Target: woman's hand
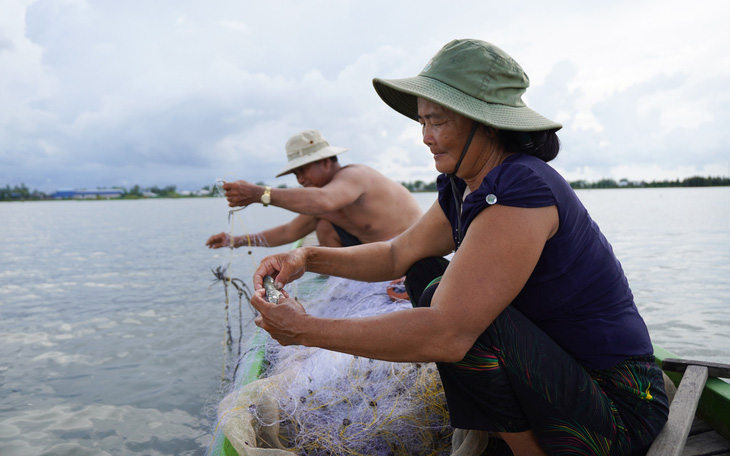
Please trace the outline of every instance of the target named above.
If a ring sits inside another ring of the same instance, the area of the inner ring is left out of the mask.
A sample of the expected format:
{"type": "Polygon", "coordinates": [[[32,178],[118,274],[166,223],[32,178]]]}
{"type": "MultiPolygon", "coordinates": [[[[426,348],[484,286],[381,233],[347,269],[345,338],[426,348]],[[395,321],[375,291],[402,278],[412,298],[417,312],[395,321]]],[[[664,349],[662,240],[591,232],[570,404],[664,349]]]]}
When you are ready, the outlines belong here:
{"type": "Polygon", "coordinates": [[[266,331],[276,340],[282,345],[289,345],[302,344],[298,337],[301,333],[298,329],[302,321],[307,315],[302,305],[297,301],[289,297],[288,293],[283,290],[284,298],[280,299],[278,304],[269,303],[265,298],[265,289],[258,289],[254,294],[251,300],[251,304],[261,314],[255,318],[255,324],[266,331]]]}
{"type": "Polygon", "coordinates": [[[253,282],[256,291],[263,289],[263,280],[266,275],[270,275],[274,279],[276,288],[280,290],[288,283],[301,277],[306,270],[306,248],[298,248],[287,252],[269,256],[264,258],[257,269],[254,273],[253,282]]]}

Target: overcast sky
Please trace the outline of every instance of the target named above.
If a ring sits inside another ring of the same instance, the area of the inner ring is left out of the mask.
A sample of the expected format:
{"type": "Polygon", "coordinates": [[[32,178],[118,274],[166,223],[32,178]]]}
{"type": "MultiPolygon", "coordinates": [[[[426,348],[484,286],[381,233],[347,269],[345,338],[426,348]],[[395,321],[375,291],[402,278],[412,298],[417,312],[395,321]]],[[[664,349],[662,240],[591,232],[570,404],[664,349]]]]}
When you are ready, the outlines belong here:
{"type": "Polygon", "coordinates": [[[560,156],[552,163],[568,180],[612,178],[650,181],[700,176],[728,176],[730,170],[730,1],[547,1],[429,0],[412,1],[374,0],[229,1],[155,0],[0,0],[0,186],[24,184],[30,188],[49,192],[62,188],[177,186],[178,190],[196,190],[220,178],[297,185],[293,177],[273,178],[285,164],[285,142],[293,133],[310,128],[319,129],[332,145],[350,148],[340,162],[369,164],[396,181],[434,180],[437,174],[427,148],[422,144],[418,124],[387,108],[372,88],[372,77],[396,78],[415,76],[442,46],[454,38],[478,38],[497,44],[519,62],[532,81],[524,99],[537,112],[562,123],[560,156]]]}

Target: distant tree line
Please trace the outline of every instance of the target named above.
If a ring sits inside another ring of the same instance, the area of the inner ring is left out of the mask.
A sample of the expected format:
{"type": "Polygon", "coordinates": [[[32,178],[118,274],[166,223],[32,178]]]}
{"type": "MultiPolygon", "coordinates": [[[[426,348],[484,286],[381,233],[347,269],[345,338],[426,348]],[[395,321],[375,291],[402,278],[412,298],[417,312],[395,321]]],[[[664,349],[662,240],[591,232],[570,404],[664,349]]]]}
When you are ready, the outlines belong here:
{"type": "Polygon", "coordinates": [[[137,198],[142,198],[147,193],[152,193],[160,197],[177,197],[181,196],[177,193],[175,185],[170,185],[162,188],[155,186],[143,188],[138,185],[135,185],[128,190],[121,187],[111,187],[114,189],[118,189],[122,190],[122,198],[128,198],[132,199],[137,198]]]}
{"type": "Polygon", "coordinates": [[[596,182],[590,183],[584,180],[572,181],[570,183],[571,187],[575,189],[580,189],[621,188],[641,188],[664,187],[698,187],[721,186],[730,186],[730,178],[726,177],[706,177],[694,176],[681,180],[680,179],[648,182],[642,181],[630,181],[627,179],[621,179],[618,182],[612,179],[602,179],[596,182]]]}
{"type": "MultiPolygon", "coordinates": [[[[642,181],[631,181],[624,179],[617,181],[610,179],[604,179],[594,182],[588,182],[584,180],[570,181],[571,188],[579,189],[628,188],[677,187],[695,187],[730,186],[730,177],[705,177],[695,176],[683,179],[646,182],[642,181]]],[[[169,185],[165,187],[143,187],[136,185],[128,189],[121,187],[110,187],[121,191],[121,199],[132,199],[143,198],[147,194],[152,193],[159,197],[168,198],[206,196],[216,196],[216,192],[212,191],[210,186],[204,186],[200,192],[179,194],[175,185],[169,185]]],[[[0,187],[0,201],[23,200],[40,200],[53,198],[53,194],[49,194],[35,190],[30,190],[24,183],[19,185],[0,187]]],[[[437,192],[436,181],[428,183],[421,180],[400,183],[411,192],[437,192]]],[[[282,184],[277,188],[287,188],[286,184],[282,184]]],[[[264,185],[264,182],[257,182],[257,185],[264,185]]]]}
{"type": "MultiPolygon", "coordinates": [[[[625,188],[677,187],[697,187],[720,186],[730,186],[730,178],[726,177],[705,177],[696,176],[678,180],[653,181],[651,182],[641,181],[630,181],[627,179],[622,179],[618,181],[611,179],[604,179],[594,182],[589,182],[584,180],[572,181],[570,183],[571,187],[575,189],[625,188]]],[[[426,183],[420,180],[410,182],[401,182],[410,192],[432,192],[437,191],[436,182],[426,183]]]]}
{"type": "Polygon", "coordinates": [[[34,199],[41,199],[46,196],[44,193],[36,191],[37,190],[31,191],[23,184],[19,186],[15,186],[11,188],[8,184],[5,188],[0,188],[0,200],[23,199],[21,200],[34,199]]]}
{"type": "Polygon", "coordinates": [[[411,192],[436,192],[437,190],[436,181],[430,182],[432,183],[427,183],[421,180],[417,180],[413,182],[401,182],[401,184],[407,188],[411,192]]]}
{"type": "MultiPolygon", "coordinates": [[[[31,190],[24,184],[12,186],[6,184],[5,188],[0,187],[0,201],[15,200],[37,200],[50,199],[54,197],[54,193],[47,193],[36,190],[31,190]]],[[[160,197],[180,197],[176,190],[176,185],[171,185],[164,187],[159,187],[155,186],[143,188],[138,185],[135,185],[128,190],[122,187],[110,187],[112,189],[121,191],[121,198],[130,199],[142,198],[147,194],[152,193],[160,197]]]]}

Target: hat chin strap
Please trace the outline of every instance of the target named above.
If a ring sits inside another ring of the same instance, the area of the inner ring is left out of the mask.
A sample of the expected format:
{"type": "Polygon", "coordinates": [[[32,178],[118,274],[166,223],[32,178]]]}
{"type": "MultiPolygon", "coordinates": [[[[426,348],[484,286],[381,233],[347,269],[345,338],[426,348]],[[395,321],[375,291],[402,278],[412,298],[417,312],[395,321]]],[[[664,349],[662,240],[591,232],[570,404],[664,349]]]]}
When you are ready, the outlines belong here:
{"type": "Polygon", "coordinates": [[[468,138],[463,149],[460,157],[454,169],[448,176],[453,179],[456,175],[464,158],[467,153],[478,126],[478,122],[474,121],[468,138]]]}
{"type": "Polygon", "coordinates": [[[461,216],[463,201],[463,197],[456,184],[455,180],[457,176],[456,175],[465,156],[470,146],[470,144],[475,134],[479,122],[474,121],[468,138],[466,142],[460,157],[453,171],[448,174],[453,195],[454,201],[458,209],[456,237],[455,242],[457,251],[463,238],[461,216]]]}

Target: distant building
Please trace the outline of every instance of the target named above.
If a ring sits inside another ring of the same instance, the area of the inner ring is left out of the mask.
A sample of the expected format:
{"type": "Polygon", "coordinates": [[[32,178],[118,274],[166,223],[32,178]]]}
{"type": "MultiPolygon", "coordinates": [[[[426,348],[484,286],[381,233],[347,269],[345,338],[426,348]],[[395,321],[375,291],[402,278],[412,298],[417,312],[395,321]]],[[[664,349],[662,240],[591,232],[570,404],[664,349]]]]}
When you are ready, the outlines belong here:
{"type": "Polygon", "coordinates": [[[628,179],[624,178],[619,181],[618,184],[619,187],[638,187],[642,186],[640,181],[629,181],[628,179]]]}
{"type": "Polygon", "coordinates": [[[81,189],[60,189],[51,195],[55,199],[83,199],[114,198],[118,198],[122,196],[124,190],[118,189],[97,189],[93,190],[81,189]]]}

